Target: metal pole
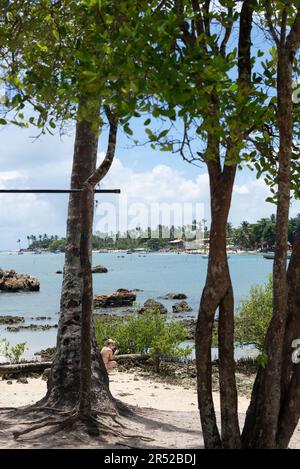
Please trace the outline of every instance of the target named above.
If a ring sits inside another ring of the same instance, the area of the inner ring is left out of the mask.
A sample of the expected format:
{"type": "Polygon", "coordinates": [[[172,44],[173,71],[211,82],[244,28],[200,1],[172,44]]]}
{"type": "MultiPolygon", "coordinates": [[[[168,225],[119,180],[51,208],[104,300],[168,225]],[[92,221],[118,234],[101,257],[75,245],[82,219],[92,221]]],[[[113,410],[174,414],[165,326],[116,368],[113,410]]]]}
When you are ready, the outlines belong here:
{"type": "MultiPolygon", "coordinates": [[[[0,189],[0,193],[17,193],[15,194],[22,193],[51,193],[55,194],[56,193],[78,193],[82,192],[82,189],[0,189]]],[[[97,193],[115,193],[119,194],[121,192],[120,189],[95,189],[94,192],[97,193]]]]}

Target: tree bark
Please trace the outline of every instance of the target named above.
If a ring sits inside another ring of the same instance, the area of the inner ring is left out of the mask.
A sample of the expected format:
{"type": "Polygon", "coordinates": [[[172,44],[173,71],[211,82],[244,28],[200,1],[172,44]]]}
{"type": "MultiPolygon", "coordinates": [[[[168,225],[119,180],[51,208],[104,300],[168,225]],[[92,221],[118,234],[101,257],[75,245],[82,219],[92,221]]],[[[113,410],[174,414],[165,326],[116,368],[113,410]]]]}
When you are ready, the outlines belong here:
{"type": "Polygon", "coordinates": [[[292,340],[300,338],[300,231],[298,231],[293,248],[292,254],[287,273],[288,289],[288,314],[285,335],[285,341],[283,351],[283,360],[281,386],[281,406],[279,418],[277,437],[277,446],[281,448],[286,448],[291,438],[300,417],[300,371],[299,364],[293,364],[292,359],[292,355],[293,349],[291,348],[292,340]]]}
{"type": "Polygon", "coordinates": [[[210,161],[208,165],[211,193],[211,213],[210,248],[207,277],[201,299],[195,337],[196,347],[196,358],[198,385],[198,398],[203,435],[206,448],[239,447],[239,429],[237,417],[237,399],[235,379],[235,369],[233,343],[233,298],[231,294],[232,290],[226,252],[226,229],[235,172],[235,166],[222,172],[218,163],[210,161]],[[222,425],[222,441],[218,431],[212,395],[212,365],[211,358],[212,330],[216,311],[220,306],[219,329],[221,411],[222,425]]]}
{"type": "Polygon", "coordinates": [[[264,369],[259,368],[257,382],[259,386],[252,395],[251,404],[247,413],[243,435],[243,446],[253,448],[275,448],[281,399],[281,386],[282,360],[287,313],[287,274],[286,270],[288,237],[288,225],[290,198],[292,135],[293,127],[292,104],[292,64],[291,55],[285,44],[280,44],[278,51],[277,91],[278,101],[278,124],[280,136],[277,203],[276,228],[276,246],[273,273],[273,316],[265,339],[265,351],[268,361],[264,369]]]}
{"type": "MultiPolygon", "coordinates": [[[[208,136],[207,156],[206,160],[210,181],[211,211],[210,250],[206,283],[202,294],[196,330],[196,357],[198,384],[198,398],[203,435],[206,448],[237,448],[241,447],[241,441],[238,417],[238,406],[235,373],[234,346],[234,304],[232,287],[226,252],[226,238],[228,217],[237,165],[235,159],[238,155],[238,149],[245,137],[245,128],[234,130],[235,143],[229,138],[227,144],[226,155],[223,170],[221,166],[220,147],[218,139],[213,134],[208,136]],[[215,314],[219,307],[218,335],[219,345],[219,372],[221,415],[221,438],[218,430],[212,396],[212,372],[211,357],[212,331],[215,314]]],[[[238,77],[239,91],[246,99],[249,95],[251,84],[251,35],[254,4],[253,0],[245,0],[242,6],[240,21],[238,56],[238,77]]],[[[212,112],[218,105],[217,97],[212,104],[212,112]]]]}
{"type": "MultiPolygon", "coordinates": [[[[72,193],[69,198],[65,261],[61,299],[60,316],[58,331],[56,353],[51,370],[47,395],[44,400],[50,405],[60,407],[74,407],[78,402],[80,390],[80,339],[83,283],[82,278],[80,253],[81,227],[81,214],[80,209],[81,193],[72,193]]],[[[96,165],[98,142],[98,131],[90,121],[82,120],[77,123],[74,150],[71,184],[72,189],[81,189],[84,183],[95,170],[96,165]]],[[[108,376],[100,354],[92,327],[91,335],[92,339],[92,349],[91,353],[92,363],[92,401],[101,406],[112,406],[113,400],[108,388],[108,376]]],[[[93,203],[88,210],[93,213],[93,203]]],[[[87,234],[90,238],[92,234],[91,228],[87,234]]]]}
{"type": "Polygon", "coordinates": [[[92,256],[92,239],[93,217],[94,191],[96,184],[102,180],[110,169],[115,153],[117,131],[118,121],[108,107],[105,108],[110,127],[108,145],[106,156],[101,164],[88,178],[83,185],[81,197],[81,229],[80,252],[80,261],[83,285],[82,286],[82,307],[81,330],[81,364],[80,385],[79,412],[81,419],[91,423],[90,417],[92,416],[92,357],[91,353],[93,324],[92,320],[93,304],[92,256]]]}

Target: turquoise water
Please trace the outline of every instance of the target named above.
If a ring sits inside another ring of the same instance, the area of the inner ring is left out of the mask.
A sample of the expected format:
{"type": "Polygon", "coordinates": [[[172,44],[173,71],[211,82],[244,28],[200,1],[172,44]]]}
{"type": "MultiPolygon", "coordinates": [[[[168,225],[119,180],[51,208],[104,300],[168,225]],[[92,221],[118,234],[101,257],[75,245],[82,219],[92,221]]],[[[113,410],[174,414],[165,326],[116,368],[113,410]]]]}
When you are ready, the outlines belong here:
{"type": "MultiPolygon", "coordinates": [[[[201,293],[206,278],[207,259],[203,259],[200,255],[160,253],[154,253],[143,255],[136,253],[131,254],[115,253],[93,253],[93,264],[104,264],[108,269],[108,274],[97,274],[93,276],[95,293],[109,293],[119,288],[136,289],[142,289],[137,294],[137,302],[141,304],[148,298],[156,298],[161,295],[170,292],[184,292],[188,297],[188,303],[192,306],[193,311],[177,317],[196,317],[201,293]]],[[[0,269],[13,269],[20,273],[29,274],[39,278],[41,285],[40,292],[14,293],[0,293],[0,315],[20,315],[26,318],[26,324],[43,324],[43,322],[34,320],[36,316],[49,316],[52,320],[46,320],[46,324],[57,324],[58,316],[62,276],[54,272],[63,268],[64,254],[43,253],[39,255],[26,253],[23,255],[0,253],[0,269]]],[[[266,260],[259,254],[230,255],[229,263],[234,287],[236,304],[248,294],[251,285],[265,282],[272,269],[272,261],[266,260]]],[[[10,333],[5,330],[5,326],[0,326],[0,338],[5,337],[13,344],[23,341],[27,341],[29,349],[26,354],[27,358],[38,350],[55,345],[57,330],[53,329],[41,332],[31,331],[21,331],[17,333],[10,333]]],[[[159,300],[172,310],[173,301],[159,300]]]]}

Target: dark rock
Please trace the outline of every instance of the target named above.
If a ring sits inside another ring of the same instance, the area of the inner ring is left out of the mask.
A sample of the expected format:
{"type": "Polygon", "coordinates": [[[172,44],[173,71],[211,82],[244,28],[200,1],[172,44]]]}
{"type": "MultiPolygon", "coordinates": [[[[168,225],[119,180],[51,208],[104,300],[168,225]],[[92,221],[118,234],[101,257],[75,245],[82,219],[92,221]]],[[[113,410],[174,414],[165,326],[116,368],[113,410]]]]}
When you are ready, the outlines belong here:
{"type": "Polygon", "coordinates": [[[7,383],[8,385],[12,385],[14,383],[10,380],[8,380],[7,383]]]}
{"type": "Polygon", "coordinates": [[[193,339],[195,338],[196,322],[198,322],[194,319],[183,319],[178,321],[185,327],[187,331],[187,335],[186,339],[193,339]]]}
{"type": "Polygon", "coordinates": [[[23,326],[10,326],[6,327],[6,330],[9,332],[18,332],[21,330],[44,331],[53,328],[57,328],[58,326],[57,324],[53,325],[49,325],[49,324],[44,325],[30,324],[31,325],[23,326]]]}
{"type": "Polygon", "coordinates": [[[20,323],[25,321],[24,317],[15,316],[11,316],[7,315],[9,316],[0,316],[0,324],[13,324],[20,323]]]}
{"type": "Polygon", "coordinates": [[[17,379],[17,383],[26,384],[28,384],[28,381],[26,377],[21,377],[17,379]]]}
{"type": "Polygon", "coordinates": [[[62,270],[58,270],[57,269],[56,274],[61,274],[64,272],[62,270]]]}
{"type": "Polygon", "coordinates": [[[187,299],[187,295],[183,293],[166,293],[168,294],[159,297],[160,299],[177,300],[183,300],[187,299]]]}
{"type": "Polygon", "coordinates": [[[118,289],[117,291],[112,293],[113,294],[94,295],[94,308],[107,308],[127,306],[131,306],[136,300],[136,293],[132,291],[125,289],[118,289]]]}
{"type": "Polygon", "coordinates": [[[27,291],[39,291],[40,287],[39,281],[35,278],[28,275],[17,274],[14,270],[6,271],[0,269],[0,291],[10,292],[27,291]]]}
{"type": "Polygon", "coordinates": [[[153,311],[157,311],[157,309],[160,313],[161,314],[167,314],[167,309],[162,303],[158,302],[154,299],[148,299],[144,304],[142,308],[138,311],[140,315],[141,313],[142,315],[145,311],[149,311],[149,310],[153,311]]]}
{"type": "Polygon", "coordinates": [[[177,303],[172,306],[173,313],[177,313],[186,312],[192,311],[192,309],[188,304],[186,301],[182,301],[178,303],[177,303]]]}
{"type": "Polygon", "coordinates": [[[108,271],[108,269],[102,265],[97,265],[92,268],[92,273],[107,273],[108,271]]]}
{"type": "Polygon", "coordinates": [[[35,356],[41,356],[42,361],[52,361],[55,355],[56,349],[56,347],[49,347],[49,348],[41,350],[40,352],[35,353],[35,356]]]}
{"type": "Polygon", "coordinates": [[[38,320],[36,321],[42,320],[40,321],[45,320],[50,320],[53,318],[49,317],[43,316],[40,316],[36,317],[32,317],[31,320],[38,320]]]}

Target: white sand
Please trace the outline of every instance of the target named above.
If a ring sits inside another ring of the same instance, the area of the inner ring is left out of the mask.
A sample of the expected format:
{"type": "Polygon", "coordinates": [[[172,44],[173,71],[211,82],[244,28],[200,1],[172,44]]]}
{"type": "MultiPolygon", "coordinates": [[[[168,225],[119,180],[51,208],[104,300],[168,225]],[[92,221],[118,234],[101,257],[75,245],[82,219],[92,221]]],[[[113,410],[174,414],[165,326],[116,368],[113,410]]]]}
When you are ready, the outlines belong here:
{"type": "MultiPolygon", "coordinates": [[[[115,371],[110,372],[110,388],[113,395],[126,403],[142,407],[154,408],[159,410],[174,411],[197,411],[198,406],[196,388],[188,389],[185,387],[162,383],[134,374],[115,371]]],[[[0,380],[0,407],[19,407],[34,403],[46,395],[46,382],[40,378],[36,379],[28,378],[28,384],[17,383],[17,380],[12,380],[12,384],[7,384],[7,380],[0,380]]],[[[239,413],[245,413],[249,400],[242,396],[239,400],[239,413]]],[[[220,410],[218,393],[214,393],[214,397],[216,408],[216,412],[220,410]]]]}
{"type": "MultiPolygon", "coordinates": [[[[203,446],[197,402],[197,396],[195,387],[189,389],[182,387],[155,381],[136,374],[113,371],[110,375],[110,387],[113,395],[122,401],[140,408],[139,413],[148,426],[148,430],[154,442],[152,447],[179,448],[202,448],[203,446]]],[[[46,392],[46,382],[40,379],[28,379],[28,384],[17,383],[16,379],[12,381],[13,385],[4,380],[0,380],[0,407],[19,407],[34,403],[43,397],[46,392]]],[[[63,435],[64,443],[47,438],[41,439],[39,443],[27,442],[16,442],[8,436],[12,434],[0,431],[0,448],[6,448],[45,447],[53,448],[58,447],[79,447],[76,441],[68,441],[69,437],[63,435]]],[[[239,397],[239,418],[242,425],[249,401],[246,397],[239,397]]],[[[299,424],[290,443],[290,448],[300,448],[300,429],[299,424]]],[[[214,397],[218,423],[220,423],[219,393],[214,393],[214,397]]],[[[141,427],[136,426],[135,430],[138,435],[141,427]]]]}

